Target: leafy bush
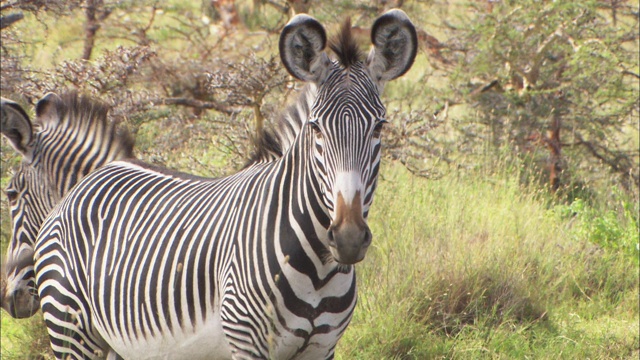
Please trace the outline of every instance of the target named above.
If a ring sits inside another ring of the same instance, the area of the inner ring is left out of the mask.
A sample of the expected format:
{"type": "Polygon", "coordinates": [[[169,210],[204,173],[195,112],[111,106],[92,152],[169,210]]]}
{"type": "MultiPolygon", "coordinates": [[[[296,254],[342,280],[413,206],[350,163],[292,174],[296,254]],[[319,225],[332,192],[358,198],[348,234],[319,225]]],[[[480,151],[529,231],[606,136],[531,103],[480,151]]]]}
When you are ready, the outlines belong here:
{"type": "Polygon", "coordinates": [[[603,209],[595,208],[581,199],[577,199],[568,205],[557,205],[556,210],[574,223],[571,233],[576,240],[585,239],[607,251],[620,251],[637,260],[640,255],[640,247],[638,213],[638,203],[616,189],[612,189],[614,206],[603,209]]]}

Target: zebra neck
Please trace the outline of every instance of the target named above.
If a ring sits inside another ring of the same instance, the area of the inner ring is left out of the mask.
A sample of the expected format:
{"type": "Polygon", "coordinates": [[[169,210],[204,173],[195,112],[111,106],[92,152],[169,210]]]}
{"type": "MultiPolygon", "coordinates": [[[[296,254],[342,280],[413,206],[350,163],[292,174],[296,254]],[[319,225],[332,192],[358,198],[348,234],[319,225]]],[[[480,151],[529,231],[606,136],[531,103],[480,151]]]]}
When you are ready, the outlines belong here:
{"type": "Polygon", "coordinates": [[[83,178],[96,169],[110,162],[127,157],[126,151],[119,142],[114,141],[115,131],[99,121],[76,128],[61,126],[57,128],[43,131],[38,137],[38,162],[33,164],[33,168],[39,168],[46,176],[54,193],[61,198],[83,178]],[[42,138],[56,138],[59,145],[53,147],[42,144],[42,138]],[[57,154],[64,154],[63,157],[57,154]]]}

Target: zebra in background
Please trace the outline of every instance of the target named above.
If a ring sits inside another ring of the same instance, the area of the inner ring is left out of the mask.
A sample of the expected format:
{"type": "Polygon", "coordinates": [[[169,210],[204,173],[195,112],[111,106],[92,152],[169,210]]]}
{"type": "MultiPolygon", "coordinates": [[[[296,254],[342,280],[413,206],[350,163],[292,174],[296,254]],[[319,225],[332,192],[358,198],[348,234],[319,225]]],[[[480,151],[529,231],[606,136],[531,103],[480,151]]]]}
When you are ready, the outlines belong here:
{"type": "Polygon", "coordinates": [[[296,15],[282,30],[279,45],[281,59],[291,75],[308,83],[297,102],[286,111],[275,131],[265,131],[249,164],[237,173],[220,179],[209,179],[170,171],[134,160],[112,163],[91,173],[70,192],[46,221],[36,242],[35,269],[42,310],[56,357],[149,359],[154,358],[195,359],[331,359],[356,305],[356,278],[353,264],[362,260],[373,238],[366,221],[373,198],[380,162],[381,132],[385,119],[385,109],[379,97],[385,83],[404,74],[414,62],[417,49],[416,30],[404,12],[395,9],[377,18],[372,28],[373,51],[363,59],[351,34],[348,20],[330,46],[338,59],[332,60],[324,51],[327,33],[319,22],[307,15],[296,15]]]}
{"type": "Polygon", "coordinates": [[[9,244],[0,293],[0,305],[14,318],[29,318],[40,308],[33,270],[33,252],[36,236],[47,215],[69,190],[82,178],[95,169],[114,160],[132,157],[133,142],[131,137],[126,133],[116,131],[113,123],[107,121],[107,106],[71,92],[60,96],[50,93],[37,102],[35,119],[32,123],[24,109],[18,104],[5,98],[1,98],[1,131],[12,146],[22,157],[22,164],[10,181],[5,191],[10,206],[13,226],[9,244]]]}

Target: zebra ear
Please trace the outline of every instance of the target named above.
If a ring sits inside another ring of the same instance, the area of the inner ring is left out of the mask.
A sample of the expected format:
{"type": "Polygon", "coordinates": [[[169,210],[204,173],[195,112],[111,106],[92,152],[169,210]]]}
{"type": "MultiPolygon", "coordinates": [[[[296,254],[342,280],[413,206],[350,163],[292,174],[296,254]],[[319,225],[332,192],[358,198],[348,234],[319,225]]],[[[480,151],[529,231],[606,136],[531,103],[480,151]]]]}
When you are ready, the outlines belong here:
{"type": "Polygon", "coordinates": [[[1,132],[9,141],[14,149],[20,153],[27,161],[31,160],[33,149],[32,141],[33,137],[33,128],[30,119],[22,107],[18,104],[10,100],[1,97],[0,105],[1,113],[1,132]]]}
{"type": "Polygon", "coordinates": [[[373,24],[371,32],[371,40],[374,46],[369,55],[367,60],[372,76],[380,82],[388,81],[396,78],[402,75],[408,71],[414,62],[417,52],[418,44],[416,30],[406,13],[398,9],[392,9],[379,17],[373,24]]]}
{"type": "Polygon", "coordinates": [[[35,122],[39,124],[44,125],[48,123],[55,122],[59,121],[59,105],[62,101],[60,97],[54,93],[50,92],[44,96],[40,99],[36,105],[36,117],[35,122]]]}
{"type": "Polygon", "coordinates": [[[328,56],[323,51],[326,45],[327,40],[326,33],[322,25],[311,16],[304,14],[299,14],[292,18],[282,31],[279,42],[279,49],[281,58],[284,65],[291,75],[303,81],[312,81],[317,82],[323,79],[325,71],[330,63],[328,56]]]}

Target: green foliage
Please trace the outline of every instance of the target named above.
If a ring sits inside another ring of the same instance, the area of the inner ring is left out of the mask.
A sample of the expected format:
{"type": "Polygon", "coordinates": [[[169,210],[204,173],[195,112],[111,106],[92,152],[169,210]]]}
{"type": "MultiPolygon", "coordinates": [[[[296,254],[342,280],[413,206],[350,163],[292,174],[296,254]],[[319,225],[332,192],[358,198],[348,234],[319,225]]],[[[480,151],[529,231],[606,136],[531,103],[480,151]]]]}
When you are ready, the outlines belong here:
{"type": "Polygon", "coordinates": [[[570,233],[577,239],[586,239],[604,249],[610,251],[620,251],[635,259],[640,259],[640,246],[638,218],[639,211],[637,202],[630,199],[625,199],[626,196],[617,189],[613,189],[611,202],[615,202],[617,206],[613,206],[608,209],[597,209],[589,205],[581,199],[577,199],[568,205],[558,205],[555,210],[560,212],[564,216],[571,219],[574,224],[570,233]]]}
{"type": "Polygon", "coordinates": [[[618,177],[615,181],[629,187],[639,185],[639,144],[630,129],[638,129],[640,89],[638,82],[638,19],[631,7],[620,11],[615,23],[598,1],[560,2],[521,1],[516,3],[499,2],[491,13],[482,14],[468,24],[460,44],[467,51],[459,53],[457,68],[452,75],[453,95],[459,102],[474,101],[477,111],[465,115],[457,126],[462,134],[460,141],[472,142],[466,151],[477,154],[488,144],[495,148],[509,146],[515,154],[534,158],[541,170],[555,164],[562,173],[560,177],[565,186],[575,180],[584,181],[597,178],[602,169],[607,169],[618,177]],[[549,149],[555,145],[559,159],[554,159],[549,149]],[[477,45],[470,49],[464,45],[472,43],[477,45]]]}

